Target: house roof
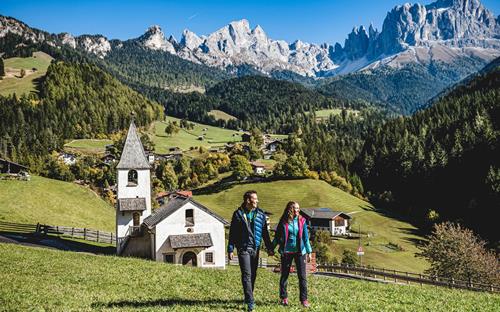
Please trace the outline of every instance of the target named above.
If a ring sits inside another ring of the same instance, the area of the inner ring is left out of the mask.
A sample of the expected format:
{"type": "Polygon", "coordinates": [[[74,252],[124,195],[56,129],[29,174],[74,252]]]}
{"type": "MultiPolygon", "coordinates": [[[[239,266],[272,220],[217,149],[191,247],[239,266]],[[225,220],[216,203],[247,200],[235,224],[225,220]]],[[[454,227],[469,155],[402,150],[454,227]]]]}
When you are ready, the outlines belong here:
{"type": "Polygon", "coordinates": [[[178,196],[169,200],[166,204],[162,205],[158,210],[151,215],[144,219],[143,223],[150,228],[152,228],[169,216],[182,207],[188,203],[190,203],[205,212],[212,216],[219,221],[225,225],[230,224],[220,216],[216,214],[206,207],[201,204],[197,202],[191,197],[178,196]]]}
{"type": "Polygon", "coordinates": [[[340,215],[344,218],[347,219],[351,219],[351,216],[343,212],[339,211],[334,211],[329,208],[301,208],[301,212],[309,218],[318,219],[332,219],[340,215]]]}
{"type": "Polygon", "coordinates": [[[171,235],[169,236],[171,247],[174,249],[182,248],[205,247],[209,247],[213,246],[213,242],[210,233],[203,233],[199,234],[191,234],[171,235]]]}
{"type": "Polygon", "coordinates": [[[27,167],[22,165],[8,160],[0,158],[0,162],[3,162],[12,164],[19,167],[23,168],[27,170],[29,168],[27,167]]]}
{"type": "Polygon", "coordinates": [[[264,168],[265,166],[266,165],[262,163],[257,161],[254,161],[250,163],[253,167],[260,167],[264,168]]]}
{"type": "Polygon", "coordinates": [[[142,211],[146,210],[147,206],[146,205],[146,199],[144,198],[121,198],[123,199],[118,199],[118,204],[119,211],[142,211]]]}
{"type": "Polygon", "coordinates": [[[117,169],[150,169],[150,165],[145,153],[144,149],[136,130],[136,127],[133,121],[132,121],[129,128],[127,136],[122,153],[120,160],[117,166],[117,169]]]}

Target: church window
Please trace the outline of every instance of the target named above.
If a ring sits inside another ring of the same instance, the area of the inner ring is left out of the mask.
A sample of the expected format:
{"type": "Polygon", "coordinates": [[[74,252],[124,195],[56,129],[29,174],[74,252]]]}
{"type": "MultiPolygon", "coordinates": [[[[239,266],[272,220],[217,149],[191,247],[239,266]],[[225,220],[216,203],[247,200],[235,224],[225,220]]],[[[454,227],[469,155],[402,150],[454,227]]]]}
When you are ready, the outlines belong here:
{"type": "Polygon", "coordinates": [[[127,186],[137,186],[138,182],[138,174],[136,170],[132,170],[128,171],[128,182],[127,186]]]}
{"type": "Polygon", "coordinates": [[[186,209],[185,212],[185,216],[186,226],[194,226],[194,210],[192,209],[186,209]]]}

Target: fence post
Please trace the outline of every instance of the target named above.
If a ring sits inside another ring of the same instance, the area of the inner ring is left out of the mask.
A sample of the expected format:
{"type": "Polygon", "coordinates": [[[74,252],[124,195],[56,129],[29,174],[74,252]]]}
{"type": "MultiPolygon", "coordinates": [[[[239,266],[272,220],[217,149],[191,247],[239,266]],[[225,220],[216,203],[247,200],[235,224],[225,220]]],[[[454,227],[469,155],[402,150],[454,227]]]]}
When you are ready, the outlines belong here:
{"type": "Polygon", "coordinates": [[[406,271],[407,284],[410,284],[409,275],[408,271],[407,273],[406,271]]]}
{"type": "Polygon", "coordinates": [[[99,242],[99,230],[97,230],[97,242],[99,242]]]}
{"type": "Polygon", "coordinates": [[[423,286],[423,278],[422,274],[419,274],[420,281],[420,285],[423,286]]]}
{"type": "Polygon", "coordinates": [[[86,240],[86,228],[84,228],[84,240],[86,240]]]}
{"type": "Polygon", "coordinates": [[[71,236],[73,239],[74,235],[74,227],[72,227],[71,236]]]}
{"type": "Polygon", "coordinates": [[[383,276],[384,282],[386,279],[385,268],[382,268],[383,276]]]}
{"type": "Polygon", "coordinates": [[[397,283],[397,281],[396,270],[393,270],[394,274],[395,283],[397,283]]]}
{"type": "Polygon", "coordinates": [[[111,231],[110,235],[111,233],[110,240],[110,244],[114,243],[113,242],[113,234],[111,231]]]}

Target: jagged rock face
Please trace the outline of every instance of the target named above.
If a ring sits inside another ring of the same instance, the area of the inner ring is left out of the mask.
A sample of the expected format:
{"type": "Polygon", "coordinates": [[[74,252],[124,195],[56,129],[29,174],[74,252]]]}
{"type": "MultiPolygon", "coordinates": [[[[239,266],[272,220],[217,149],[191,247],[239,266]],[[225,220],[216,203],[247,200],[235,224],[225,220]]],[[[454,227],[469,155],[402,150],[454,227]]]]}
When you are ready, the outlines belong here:
{"type": "Polygon", "coordinates": [[[271,40],[260,25],[251,30],[248,20],[235,21],[204,38],[197,35],[187,30],[184,31],[180,44],[182,48],[178,55],[184,58],[212,66],[223,67],[249,64],[265,72],[269,72],[273,70],[290,70],[305,75],[314,76],[317,72],[334,69],[335,65],[330,58],[327,46],[323,47],[298,41],[289,44],[281,40],[271,40]]]}
{"type": "Polygon", "coordinates": [[[76,49],[77,45],[76,40],[71,34],[67,33],[64,33],[59,36],[62,43],[63,44],[67,45],[73,48],[74,49],[76,49]]]}
{"type": "MultiPolygon", "coordinates": [[[[288,70],[306,76],[324,76],[342,74],[384,64],[399,66],[410,61],[421,63],[450,57],[434,57],[432,51],[439,51],[443,55],[473,55],[488,59],[500,50],[500,22],[477,0],[439,0],[428,5],[406,4],[397,6],[388,13],[381,32],[370,26],[367,31],[363,26],[357,27],[348,35],[343,47],[338,42],[333,46],[326,44],[318,45],[306,43],[298,40],[290,44],[285,41],[270,39],[260,25],[251,30],[248,20],[235,21],[207,36],[199,36],[188,30],[184,31],[179,43],[172,36],[167,40],[159,26],[151,26],[142,37],[131,40],[138,42],[147,48],[167,52],[193,62],[224,68],[242,65],[250,65],[265,73],[277,70],[288,70]]],[[[86,35],[74,37],[69,34],[52,35],[29,27],[23,23],[11,18],[0,16],[0,38],[10,32],[18,34],[34,42],[44,41],[53,46],[65,45],[91,53],[104,58],[110,50],[123,46],[118,39],[111,44],[104,36],[90,36],[86,35]]]]}
{"type": "Polygon", "coordinates": [[[472,46],[477,45],[479,41],[497,37],[500,33],[499,26],[493,14],[482,5],[479,0],[440,0],[426,6],[418,4],[411,5],[407,4],[395,7],[387,16],[383,24],[383,29],[380,36],[380,47],[376,52],[382,54],[393,54],[404,50],[410,46],[416,46],[427,45],[427,41],[444,41],[443,44],[459,47],[472,46]]]}
{"type": "Polygon", "coordinates": [[[27,40],[31,41],[35,43],[42,42],[46,40],[50,35],[42,31],[31,28],[25,24],[15,19],[8,17],[4,16],[0,16],[0,38],[5,37],[8,33],[12,33],[20,36],[27,40]]]}
{"type": "Polygon", "coordinates": [[[155,25],[149,28],[144,35],[137,39],[146,47],[154,50],[158,50],[171,53],[172,54],[176,54],[176,52],[173,43],[170,41],[175,41],[172,36],[169,40],[165,39],[164,34],[159,26],[155,25]]]}
{"type": "Polygon", "coordinates": [[[105,37],[97,35],[93,36],[84,35],[76,37],[77,47],[84,50],[85,52],[94,54],[100,58],[104,58],[111,49],[111,45],[109,41],[105,37]]]}

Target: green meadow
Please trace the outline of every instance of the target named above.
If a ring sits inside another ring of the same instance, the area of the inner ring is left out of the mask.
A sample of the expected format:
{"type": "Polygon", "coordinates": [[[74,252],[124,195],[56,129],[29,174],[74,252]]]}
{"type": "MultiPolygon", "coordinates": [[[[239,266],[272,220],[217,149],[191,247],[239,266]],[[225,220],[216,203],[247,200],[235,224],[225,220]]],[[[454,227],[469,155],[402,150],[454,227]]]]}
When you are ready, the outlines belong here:
{"type": "Polygon", "coordinates": [[[113,207],[88,188],[75,184],[31,175],[31,181],[0,180],[0,221],[35,224],[39,223],[53,225],[59,225],[93,229],[111,232],[115,232],[115,211],[113,207]]]}
{"type": "Polygon", "coordinates": [[[16,93],[18,95],[36,91],[36,80],[42,77],[46,74],[48,68],[53,58],[44,52],[34,52],[32,57],[23,58],[17,57],[5,59],[4,63],[6,75],[0,82],[0,95],[4,96],[16,93]],[[26,75],[21,78],[21,69],[25,69],[26,75]],[[36,67],[36,71],[31,70],[36,67]]]}
{"type": "MultiPolygon", "coordinates": [[[[243,311],[239,267],[232,266],[224,270],[215,270],[178,266],[138,259],[112,256],[102,256],[29,247],[0,243],[0,311],[194,311],[243,311]]],[[[429,286],[387,284],[314,276],[308,276],[308,298],[311,303],[310,311],[406,311],[410,312],[427,311],[439,312],[462,311],[499,311],[500,295],[480,293],[429,286]]],[[[259,269],[255,290],[256,311],[302,311],[298,301],[298,281],[296,275],[291,275],[289,281],[290,307],[278,306],[279,298],[278,291],[279,275],[264,269],[259,269]]]]}
{"type": "MultiPolygon", "coordinates": [[[[224,145],[226,143],[241,141],[241,133],[236,131],[197,123],[195,123],[194,129],[190,130],[182,129],[176,134],[169,136],[165,133],[165,128],[167,124],[164,122],[154,122],[152,133],[154,133],[153,140],[155,144],[155,149],[157,153],[168,153],[170,147],[178,147],[183,150],[188,150],[192,147],[197,147],[202,146],[207,148],[224,145]],[[203,135],[203,140],[198,139],[203,135]]],[[[172,117],[165,117],[168,122],[176,121],[179,123],[180,119],[172,117]]]]}
{"type": "MultiPolygon", "coordinates": [[[[358,231],[359,225],[364,235],[362,242],[365,253],[362,260],[364,265],[368,265],[405,271],[419,273],[426,269],[428,265],[424,259],[414,257],[418,250],[415,242],[423,238],[417,234],[417,229],[409,223],[399,220],[383,211],[379,211],[369,203],[351,195],[322,181],[309,179],[301,180],[283,180],[271,182],[259,183],[240,184],[225,190],[211,194],[194,196],[195,200],[205,205],[228,220],[230,219],[234,210],[240,205],[243,193],[248,190],[256,190],[259,197],[259,205],[265,210],[271,213],[271,223],[277,223],[287,202],[291,200],[296,201],[304,208],[328,207],[335,211],[342,211],[351,214],[354,219],[353,230],[358,231]],[[396,250],[392,248],[395,244],[402,248],[396,250]]],[[[357,250],[359,241],[355,239],[340,238],[334,242],[335,255],[339,261],[344,249],[357,250]]]]}
{"type": "Polygon", "coordinates": [[[237,118],[220,110],[210,110],[212,111],[208,112],[208,115],[212,116],[217,120],[227,120],[225,121],[232,120],[236,120],[237,118]]]}
{"type": "Polygon", "coordinates": [[[103,140],[97,139],[75,139],[64,145],[65,148],[69,151],[75,151],[80,152],[86,154],[95,154],[104,153],[106,145],[110,145],[114,142],[112,140],[102,139],[103,140]]]}

